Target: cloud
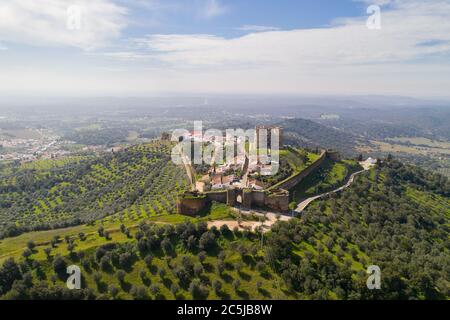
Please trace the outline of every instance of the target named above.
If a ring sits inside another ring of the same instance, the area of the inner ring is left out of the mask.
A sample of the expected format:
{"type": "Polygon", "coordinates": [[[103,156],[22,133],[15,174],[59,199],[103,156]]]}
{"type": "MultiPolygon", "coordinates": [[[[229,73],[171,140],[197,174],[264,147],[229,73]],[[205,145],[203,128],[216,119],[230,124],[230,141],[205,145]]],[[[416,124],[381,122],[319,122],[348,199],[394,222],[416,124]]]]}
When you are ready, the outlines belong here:
{"type": "MultiPolygon", "coordinates": [[[[286,30],[263,30],[262,26],[242,26],[248,30],[243,36],[229,38],[212,34],[153,34],[116,43],[115,50],[89,52],[88,62],[71,63],[51,61],[46,66],[40,61],[27,61],[27,67],[17,70],[4,59],[0,76],[1,90],[46,90],[51,93],[57,90],[80,93],[131,95],[156,92],[217,93],[285,93],[330,94],[372,94],[445,95],[450,85],[450,0],[425,1],[411,0],[396,0],[382,7],[381,15],[382,19],[381,30],[369,30],[366,25],[367,16],[337,19],[325,28],[317,28],[286,30]]],[[[26,31],[15,29],[8,39],[22,38],[57,44],[73,44],[57,31],[45,37],[41,29],[53,29],[56,24],[43,28],[37,15],[32,25],[38,32],[36,38],[27,26],[26,31]]],[[[0,42],[8,34],[1,26],[7,25],[0,11],[0,42]]],[[[110,40],[110,37],[96,35],[96,39],[110,40]]],[[[118,15],[121,21],[127,16],[124,12],[118,15]]],[[[25,0],[10,1],[24,4],[25,0]]],[[[83,44],[93,43],[84,40],[83,44]]],[[[192,10],[199,9],[193,5],[192,10]]]]}
{"type": "Polygon", "coordinates": [[[126,24],[127,9],[114,3],[110,0],[77,0],[69,2],[65,0],[9,0],[0,2],[0,40],[5,42],[20,43],[36,45],[44,45],[69,46],[90,49],[100,47],[119,37],[126,24]],[[68,29],[68,21],[72,17],[81,22],[77,28],[68,29]]]}
{"type": "Polygon", "coordinates": [[[238,30],[252,32],[260,32],[275,31],[280,30],[280,28],[271,26],[252,25],[243,25],[243,26],[236,28],[238,30]]]}
{"type": "Polygon", "coordinates": [[[406,62],[429,57],[450,54],[450,1],[437,1],[431,6],[418,1],[397,1],[395,9],[382,11],[382,30],[369,30],[366,25],[367,17],[342,19],[336,24],[329,28],[266,31],[252,33],[239,37],[230,39],[214,35],[194,34],[151,35],[139,40],[141,47],[147,48],[147,53],[164,62],[176,67],[211,66],[227,68],[235,66],[275,66],[297,68],[316,66],[355,65],[406,62]],[[422,45],[431,43],[434,45],[422,45]]]}
{"type": "Polygon", "coordinates": [[[224,14],[228,12],[229,8],[226,6],[222,4],[220,0],[202,0],[202,7],[200,11],[200,15],[205,18],[213,18],[224,14]]]}

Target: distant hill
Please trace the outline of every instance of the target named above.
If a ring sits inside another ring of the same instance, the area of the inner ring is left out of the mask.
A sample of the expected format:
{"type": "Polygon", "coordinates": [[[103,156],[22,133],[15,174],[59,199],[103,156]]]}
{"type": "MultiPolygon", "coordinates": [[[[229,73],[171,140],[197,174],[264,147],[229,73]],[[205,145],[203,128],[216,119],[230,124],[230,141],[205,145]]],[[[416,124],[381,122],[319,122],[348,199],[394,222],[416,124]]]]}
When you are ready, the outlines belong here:
{"type": "Polygon", "coordinates": [[[310,120],[302,119],[291,119],[281,122],[280,124],[284,129],[284,143],[303,147],[314,148],[318,147],[321,148],[334,149],[346,156],[355,156],[357,152],[356,149],[360,138],[349,133],[320,124],[310,120]]]}

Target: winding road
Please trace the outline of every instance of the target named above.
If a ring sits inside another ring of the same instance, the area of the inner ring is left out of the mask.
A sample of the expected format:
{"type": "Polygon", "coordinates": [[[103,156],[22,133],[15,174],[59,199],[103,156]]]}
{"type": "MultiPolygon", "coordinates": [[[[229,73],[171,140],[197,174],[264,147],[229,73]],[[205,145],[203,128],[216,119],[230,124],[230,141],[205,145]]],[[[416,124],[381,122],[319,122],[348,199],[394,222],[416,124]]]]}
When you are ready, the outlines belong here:
{"type": "Polygon", "coordinates": [[[264,217],[264,221],[260,222],[254,221],[244,221],[239,224],[237,221],[229,221],[217,220],[208,222],[209,229],[213,226],[219,228],[223,225],[226,225],[231,228],[237,227],[238,229],[242,230],[246,229],[255,231],[261,226],[264,233],[270,231],[273,224],[280,220],[283,221],[288,221],[296,216],[296,214],[300,214],[314,201],[334,193],[338,193],[351,186],[355,179],[358,175],[369,170],[372,166],[365,163],[360,163],[363,167],[365,169],[351,174],[347,182],[342,186],[334,190],[306,199],[299,204],[296,210],[293,211],[289,214],[283,214],[274,212],[270,212],[262,210],[246,209],[233,208],[242,215],[252,215],[262,217],[264,217]]]}
{"type": "Polygon", "coordinates": [[[294,211],[297,213],[301,213],[313,202],[318,199],[323,198],[331,194],[338,193],[349,187],[354,181],[356,176],[368,170],[369,169],[365,169],[360,171],[359,171],[352,174],[348,180],[346,184],[332,191],[327,192],[313,197],[308,198],[301,202],[294,211]]]}

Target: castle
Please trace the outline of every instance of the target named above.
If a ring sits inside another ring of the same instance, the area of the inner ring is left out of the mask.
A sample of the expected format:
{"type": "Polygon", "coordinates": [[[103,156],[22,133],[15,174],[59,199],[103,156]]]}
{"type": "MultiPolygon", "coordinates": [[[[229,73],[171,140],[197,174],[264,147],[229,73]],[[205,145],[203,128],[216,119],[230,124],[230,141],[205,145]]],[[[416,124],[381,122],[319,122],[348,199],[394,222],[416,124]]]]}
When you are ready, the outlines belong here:
{"type": "Polygon", "coordinates": [[[326,159],[331,159],[334,161],[339,161],[340,157],[339,153],[331,150],[327,151],[324,150],[316,161],[304,170],[291,176],[284,180],[269,188],[260,190],[243,185],[231,185],[224,190],[217,190],[207,191],[204,189],[186,193],[180,196],[177,201],[177,212],[184,215],[195,216],[207,207],[213,201],[226,204],[231,207],[235,206],[239,206],[246,209],[250,209],[255,207],[268,209],[276,212],[285,213],[289,211],[290,194],[288,190],[292,189],[300,183],[311,174],[318,170],[326,159]]]}

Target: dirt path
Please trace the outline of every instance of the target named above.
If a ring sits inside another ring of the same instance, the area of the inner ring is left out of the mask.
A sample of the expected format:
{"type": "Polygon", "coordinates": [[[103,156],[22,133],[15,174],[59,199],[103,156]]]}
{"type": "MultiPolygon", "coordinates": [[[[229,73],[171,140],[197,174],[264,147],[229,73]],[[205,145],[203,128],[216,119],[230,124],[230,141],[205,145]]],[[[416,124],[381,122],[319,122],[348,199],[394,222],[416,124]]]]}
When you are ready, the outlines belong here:
{"type": "MultiPolygon", "coordinates": [[[[254,231],[261,227],[264,233],[269,231],[274,224],[279,221],[288,221],[293,218],[293,216],[281,215],[276,213],[263,211],[249,210],[240,210],[242,216],[255,216],[263,218],[264,222],[257,221],[253,221],[243,220],[240,224],[235,220],[219,220],[207,222],[210,229],[213,226],[219,228],[223,225],[227,225],[231,229],[236,227],[241,231],[245,230],[254,231]]],[[[239,209],[234,208],[235,212],[239,211],[239,209]]]]}

